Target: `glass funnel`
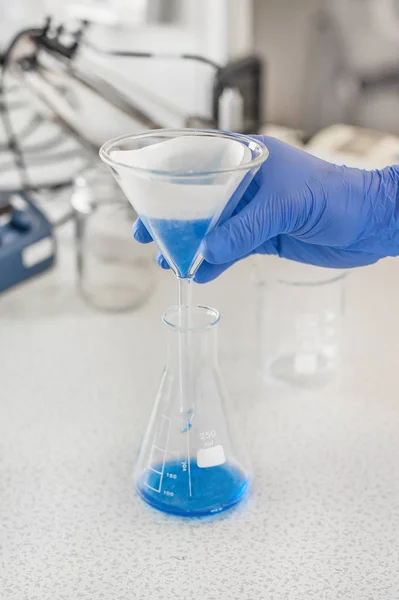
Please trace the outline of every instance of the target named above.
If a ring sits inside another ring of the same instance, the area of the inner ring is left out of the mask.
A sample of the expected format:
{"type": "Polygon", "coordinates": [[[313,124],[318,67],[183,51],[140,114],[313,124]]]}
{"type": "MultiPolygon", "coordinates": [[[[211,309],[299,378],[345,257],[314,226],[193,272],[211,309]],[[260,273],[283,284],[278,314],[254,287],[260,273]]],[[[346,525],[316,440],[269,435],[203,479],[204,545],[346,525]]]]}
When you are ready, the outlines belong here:
{"type": "Polygon", "coordinates": [[[231,215],[259,167],[268,156],[268,151],[263,143],[244,135],[207,130],[170,130],[166,129],[119,137],[104,144],[100,151],[101,158],[107,164],[175,274],[180,279],[190,280],[201,262],[200,249],[203,238],[219,223],[231,215]]]}
{"type": "Polygon", "coordinates": [[[203,516],[223,511],[237,504],[244,496],[250,485],[249,463],[232,414],[217,363],[217,330],[219,315],[217,311],[208,307],[194,306],[190,312],[190,328],[181,328],[181,307],[174,307],[167,312],[162,319],[168,330],[168,346],[167,361],[156,400],[143,442],[140,449],[135,474],[136,490],[147,503],[160,510],[182,516],[203,516]],[[181,336],[189,337],[191,377],[188,394],[181,395],[180,344],[181,336]]]}

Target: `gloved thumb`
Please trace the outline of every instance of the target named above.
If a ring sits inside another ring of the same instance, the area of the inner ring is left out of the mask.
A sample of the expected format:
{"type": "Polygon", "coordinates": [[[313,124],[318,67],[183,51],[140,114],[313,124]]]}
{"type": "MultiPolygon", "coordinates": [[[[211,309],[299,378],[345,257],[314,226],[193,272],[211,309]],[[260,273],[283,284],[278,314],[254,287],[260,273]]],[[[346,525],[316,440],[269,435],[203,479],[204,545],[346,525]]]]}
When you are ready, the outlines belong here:
{"type": "Polygon", "coordinates": [[[303,202],[296,204],[293,199],[282,199],[272,195],[265,198],[265,192],[260,190],[250,203],[245,206],[239,213],[231,218],[222,225],[216,228],[205,238],[202,249],[203,256],[209,263],[218,264],[234,261],[251,253],[268,240],[282,233],[289,233],[296,230],[303,220],[303,202]]]}

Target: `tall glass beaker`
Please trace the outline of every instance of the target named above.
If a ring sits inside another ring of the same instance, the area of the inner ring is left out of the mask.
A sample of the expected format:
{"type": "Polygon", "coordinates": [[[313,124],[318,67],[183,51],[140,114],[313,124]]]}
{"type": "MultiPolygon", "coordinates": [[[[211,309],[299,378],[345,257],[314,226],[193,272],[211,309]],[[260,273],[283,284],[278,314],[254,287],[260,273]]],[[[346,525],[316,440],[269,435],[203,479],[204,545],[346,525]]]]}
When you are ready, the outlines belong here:
{"type": "Polygon", "coordinates": [[[249,462],[229,407],[228,398],[218,369],[216,340],[217,328],[220,318],[217,311],[208,307],[194,306],[190,310],[190,328],[182,328],[181,307],[174,307],[167,311],[162,320],[168,329],[168,345],[167,362],[151,417],[139,454],[135,475],[136,488],[140,496],[149,504],[162,511],[182,516],[202,516],[223,511],[238,503],[244,496],[250,486],[250,473],[249,462]],[[181,393],[182,380],[179,362],[183,335],[191,352],[187,364],[191,372],[188,378],[190,387],[185,395],[181,393]]]}
{"type": "Polygon", "coordinates": [[[343,271],[312,266],[282,259],[266,258],[262,257],[262,263],[258,262],[257,274],[261,369],[263,375],[294,385],[310,387],[322,385],[332,380],[337,373],[340,365],[343,327],[345,287],[347,272],[343,271]]]}
{"type": "Polygon", "coordinates": [[[154,284],[153,256],[150,248],[132,244],[132,236],[131,225],[137,215],[114,180],[100,162],[100,167],[85,171],[75,181],[71,198],[71,203],[75,213],[76,233],[76,256],[78,288],[84,299],[91,305],[106,311],[125,311],[140,307],[150,297],[154,284]]]}

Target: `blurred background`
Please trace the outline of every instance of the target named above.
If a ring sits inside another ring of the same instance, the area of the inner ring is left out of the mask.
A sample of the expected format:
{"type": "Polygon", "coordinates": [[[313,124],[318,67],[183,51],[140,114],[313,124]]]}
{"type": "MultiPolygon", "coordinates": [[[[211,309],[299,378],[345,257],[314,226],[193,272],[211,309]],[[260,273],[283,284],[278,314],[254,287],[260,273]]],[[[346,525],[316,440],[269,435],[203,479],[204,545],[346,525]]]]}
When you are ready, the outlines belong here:
{"type": "Polygon", "coordinates": [[[78,0],[65,3],[58,0],[15,0],[10,6],[2,0],[0,27],[1,76],[0,83],[0,291],[3,307],[12,306],[18,298],[41,305],[42,294],[54,285],[58,291],[49,301],[49,309],[83,301],[87,307],[116,312],[139,308],[151,297],[157,279],[154,273],[154,248],[131,243],[131,225],[136,215],[98,158],[98,149],[109,137],[157,128],[176,127],[211,128],[272,135],[331,161],[371,169],[399,162],[399,26],[398,0],[304,0],[295,3],[285,0],[78,0]],[[49,275],[33,286],[31,278],[54,267],[49,275]]]}
{"type": "MultiPolygon", "coordinates": [[[[397,59],[399,44],[399,12],[397,0],[305,0],[293,4],[287,0],[209,0],[199,3],[194,0],[91,0],[63,3],[56,0],[15,0],[10,7],[3,2],[1,7],[0,48],[3,54],[4,92],[10,120],[21,149],[26,145],[25,160],[32,186],[65,181],[80,169],[86,156],[83,147],[96,149],[107,138],[130,131],[159,127],[201,126],[230,127],[247,132],[270,131],[271,125],[288,129],[272,132],[302,144],[331,125],[342,124],[380,131],[390,135],[399,134],[398,107],[399,71],[397,59]],[[33,35],[15,36],[25,28],[36,30],[33,35]],[[56,163],[59,171],[50,174],[45,165],[56,163]],[[50,16],[53,20],[45,26],[45,19],[50,16]],[[237,94],[222,94],[227,89],[237,94]]],[[[314,151],[356,154],[364,163],[370,155],[393,150],[382,143],[382,136],[356,137],[353,130],[341,127],[325,131],[314,151]],[[378,150],[373,146],[378,141],[383,146],[378,150]]],[[[19,187],[22,178],[13,170],[7,131],[2,131],[1,184],[2,188],[19,187]]]]}
{"type": "Polygon", "coordinates": [[[164,535],[164,522],[143,513],[131,493],[131,468],[156,392],[164,361],[160,315],[178,299],[174,276],[156,267],[154,246],[133,243],[131,228],[136,215],[97,155],[101,145],[113,136],[158,128],[211,128],[272,135],[333,162],[371,169],[399,163],[399,0],[0,0],[0,443],[0,503],[4,514],[0,563],[9,576],[8,598],[158,598],[169,585],[175,598],[244,596],[264,597],[267,586],[273,597],[355,598],[398,599],[397,556],[398,505],[397,436],[398,261],[387,259],[369,268],[331,274],[278,259],[240,262],[210,285],[194,287],[195,302],[217,307],[223,315],[220,343],[221,364],[253,462],[256,491],[237,528],[237,520],[195,525],[195,531],[176,522],[164,535]],[[271,372],[276,387],[263,386],[271,372]],[[378,587],[388,576],[393,586],[378,587]]]}

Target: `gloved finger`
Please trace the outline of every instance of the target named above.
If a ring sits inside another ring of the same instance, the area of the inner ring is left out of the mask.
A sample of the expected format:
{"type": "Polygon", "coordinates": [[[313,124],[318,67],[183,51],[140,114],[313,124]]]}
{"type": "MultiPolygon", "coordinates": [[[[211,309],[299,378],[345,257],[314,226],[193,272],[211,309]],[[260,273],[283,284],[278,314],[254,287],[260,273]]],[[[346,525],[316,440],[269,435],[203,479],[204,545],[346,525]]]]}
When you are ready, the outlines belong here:
{"type": "MultiPolygon", "coordinates": [[[[205,259],[201,264],[195,275],[194,280],[197,283],[206,283],[215,279],[216,278],[233,265],[240,260],[247,258],[254,253],[253,252],[237,260],[227,262],[223,264],[214,264],[208,263],[205,259]]],[[[271,240],[267,247],[263,249],[262,254],[277,254],[277,252],[272,241],[271,240]]]]}
{"type": "Polygon", "coordinates": [[[141,220],[137,219],[133,225],[133,236],[136,240],[137,241],[141,243],[148,243],[152,241],[153,241],[152,237],[141,220]]]}
{"type": "Polygon", "coordinates": [[[321,181],[312,181],[312,189],[306,182],[307,176],[311,180],[312,174],[320,169],[324,173],[330,174],[335,187],[342,177],[333,166],[306,153],[272,138],[264,138],[271,154],[255,177],[259,190],[239,212],[215,229],[206,237],[204,245],[204,255],[208,262],[218,264],[237,259],[254,250],[268,240],[281,234],[294,233],[305,226],[310,230],[319,222],[325,208],[326,192],[321,181]],[[302,173],[306,169],[306,175],[302,173]]]}
{"type": "Polygon", "coordinates": [[[236,215],[243,210],[244,207],[250,202],[251,202],[258,192],[259,190],[262,179],[261,171],[259,171],[252,180],[245,191],[242,197],[239,201],[238,204],[230,216],[231,217],[236,215]]]}
{"type": "Polygon", "coordinates": [[[285,229],[282,223],[282,207],[275,208],[276,203],[274,199],[258,201],[259,191],[257,196],[235,216],[209,233],[204,240],[202,251],[205,259],[212,264],[221,264],[236,260],[252,252],[270,238],[275,237],[285,229]]]}
{"type": "Polygon", "coordinates": [[[194,278],[194,282],[201,284],[207,283],[215,279],[236,262],[236,261],[231,262],[220,265],[215,265],[204,261],[200,266],[197,271],[194,278]]]}
{"type": "Polygon", "coordinates": [[[279,238],[284,236],[277,236],[273,238],[272,238],[264,243],[261,247],[257,249],[256,253],[258,254],[269,255],[279,255],[279,238]]]}
{"type": "Polygon", "coordinates": [[[353,250],[348,250],[344,248],[337,248],[326,246],[322,246],[306,243],[286,235],[281,235],[278,241],[278,253],[280,257],[285,258],[299,262],[313,265],[323,267],[342,269],[353,268],[359,266],[366,266],[376,263],[380,257],[370,253],[353,250]]]}
{"type": "MultiPolygon", "coordinates": [[[[212,264],[204,260],[200,266],[194,278],[195,282],[200,284],[212,281],[220,275],[239,260],[242,260],[253,254],[253,252],[237,260],[231,261],[221,264],[212,264]]],[[[277,238],[273,238],[264,244],[260,253],[270,255],[278,255],[277,244],[277,238]]]]}
{"type": "Polygon", "coordinates": [[[156,261],[159,266],[164,269],[170,269],[170,267],[168,263],[164,257],[161,253],[158,253],[156,257],[156,261]]]}

